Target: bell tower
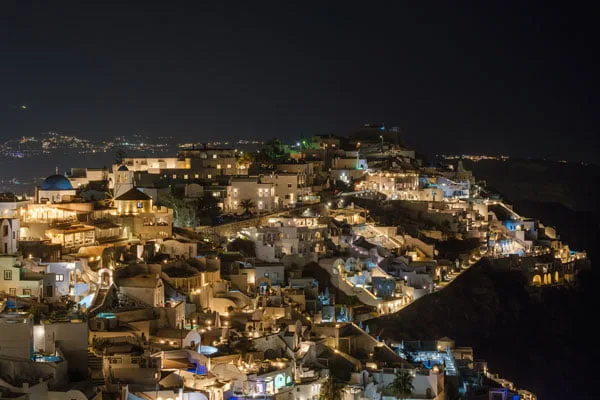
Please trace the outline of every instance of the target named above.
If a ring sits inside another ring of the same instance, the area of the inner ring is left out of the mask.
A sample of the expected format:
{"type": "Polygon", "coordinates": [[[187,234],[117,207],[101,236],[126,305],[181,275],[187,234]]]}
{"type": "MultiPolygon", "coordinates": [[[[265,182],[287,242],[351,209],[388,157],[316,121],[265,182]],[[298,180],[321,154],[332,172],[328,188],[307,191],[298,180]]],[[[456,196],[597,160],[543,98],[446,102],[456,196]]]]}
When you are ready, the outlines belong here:
{"type": "Polygon", "coordinates": [[[115,173],[114,194],[114,199],[120,196],[133,188],[134,186],[133,172],[128,169],[124,164],[117,169],[115,173]]]}

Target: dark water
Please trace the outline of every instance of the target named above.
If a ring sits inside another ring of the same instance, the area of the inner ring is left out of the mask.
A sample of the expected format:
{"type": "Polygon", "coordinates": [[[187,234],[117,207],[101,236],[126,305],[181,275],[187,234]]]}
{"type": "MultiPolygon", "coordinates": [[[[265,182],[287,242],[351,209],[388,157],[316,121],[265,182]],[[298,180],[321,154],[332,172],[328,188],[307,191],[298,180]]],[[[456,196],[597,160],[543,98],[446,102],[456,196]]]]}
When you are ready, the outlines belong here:
{"type": "MultiPolygon", "coordinates": [[[[18,194],[29,193],[33,193],[34,185],[42,181],[45,177],[55,174],[57,169],[60,174],[64,174],[74,168],[95,168],[110,167],[115,161],[115,152],[97,153],[88,153],[82,154],[71,151],[65,151],[48,154],[41,154],[37,156],[22,158],[12,158],[0,157],[0,192],[14,192],[18,194]]],[[[129,153],[128,156],[172,156],[176,155],[176,151],[157,154],[129,153]]]]}

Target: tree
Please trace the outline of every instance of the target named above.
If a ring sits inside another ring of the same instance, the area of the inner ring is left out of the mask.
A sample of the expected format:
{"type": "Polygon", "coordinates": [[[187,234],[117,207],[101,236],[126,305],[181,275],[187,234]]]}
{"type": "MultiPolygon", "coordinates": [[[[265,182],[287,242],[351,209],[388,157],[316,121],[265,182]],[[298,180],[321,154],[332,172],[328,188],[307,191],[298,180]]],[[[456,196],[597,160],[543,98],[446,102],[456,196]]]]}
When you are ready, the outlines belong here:
{"type": "Polygon", "coordinates": [[[178,227],[188,227],[196,225],[196,213],[197,205],[193,202],[187,202],[174,196],[172,193],[165,195],[159,195],[158,203],[173,209],[174,225],[178,227]]]}
{"type": "Polygon", "coordinates": [[[412,375],[407,371],[401,370],[396,372],[395,378],[390,387],[394,394],[401,397],[399,398],[404,400],[405,396],[411,394],[414,389],[413,382],[412,384],[413,379],[412,375]]]}
{"type": "Polygon", "coordinates": [[[118,166],[119,165],[123,164],[124,158],[128,157],[127,156],[126,152],[122,149],[118,149],[115,154],[115,162],[118,166]]]}
{"type": "Polygon", "coordinates": [[[238,169],[248,169],[251,165],[253,161],[253,159],[250,153],[246,152],[236,159],[236,164],[238,169]]]}
{"type": "Polygon", "coordinates": [[[243,199],[242,201],[241,199],[239,206],[244,209],[244,214],[250,214],[250,210],[255,207],[255,206],[254,202],[250,199],[243,199]]]}
{"type": "Polygon", "coordinates": [[[322,384],[320,393],[319,400],[340,400],[342,396],[341,395],[341,390],[345,385],[334,377],[330,376],[327,381],[322,384]]]}

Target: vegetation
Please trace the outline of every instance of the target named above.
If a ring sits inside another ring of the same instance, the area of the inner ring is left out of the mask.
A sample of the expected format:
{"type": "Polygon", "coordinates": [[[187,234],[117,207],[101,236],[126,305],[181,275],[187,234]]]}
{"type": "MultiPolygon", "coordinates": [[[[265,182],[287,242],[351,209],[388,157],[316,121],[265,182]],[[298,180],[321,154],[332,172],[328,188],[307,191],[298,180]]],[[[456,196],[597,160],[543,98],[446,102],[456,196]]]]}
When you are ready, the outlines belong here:
{"type": "Polygon", "coordinates": [[[246,152],[236,159],[236,164],[238,168],[244,167],[242,168],[247,169],[252,165],[253,161],[253,158],[251,154],[251,153],[246,152]]]}
{"type": "Polygon", "coordinates": [[[390,386],[391,391],[402,400],[407,395],[411,394],[414,389],[413,383],[413,377],[409,372],[404,370],[396,371],[396,375],[394,380],[390,386]]]}
{"type": "Polygon", "coordinates": [[[118,149],[115,154],[115,162],[118,166],[119,165],[123,164],[124,158],[128,157],[127,156],[126,152],[122,149],[118,149]]]}
{"type": "Polygon", "coordinates": [[[244,214],[246,215],[251,213],[251,211],[249,211],[255,207],[255,206],[254,202],[250,199],[243,199],[242,201],[241,199],[239,206],[244,209],[244,214]]]}
{"type": "Polygon", "coordinates": [[[322,386],[320,391],[319,400],[341,400],[341,390],[345,385],[344,383],[339,381],[333,377],[330,377],[322,386]]]}
{"type": "Polygon", "coordinates": [[[196,210],[198,205],[194,202],[188,202],[176,196],[172,193],[159,196],[158,203],[173,209],[174,225],[178,227],[192,227],[196,225],[197,219],[196,210]]]}

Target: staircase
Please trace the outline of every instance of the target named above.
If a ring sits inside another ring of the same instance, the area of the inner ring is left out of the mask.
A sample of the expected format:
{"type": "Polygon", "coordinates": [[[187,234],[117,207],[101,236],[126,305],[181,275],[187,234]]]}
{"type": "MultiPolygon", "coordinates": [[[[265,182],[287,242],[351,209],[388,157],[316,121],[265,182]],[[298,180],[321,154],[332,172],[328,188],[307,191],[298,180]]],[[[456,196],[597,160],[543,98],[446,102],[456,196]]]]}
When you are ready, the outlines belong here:
{"type": "Polygon", "coordinates": [[[100,386],[105,384],[102,369],[103,359],[95,355],[92,351],[88,350],[88,369],[90,372],[90,377],[92,385],[100,386]]]}

